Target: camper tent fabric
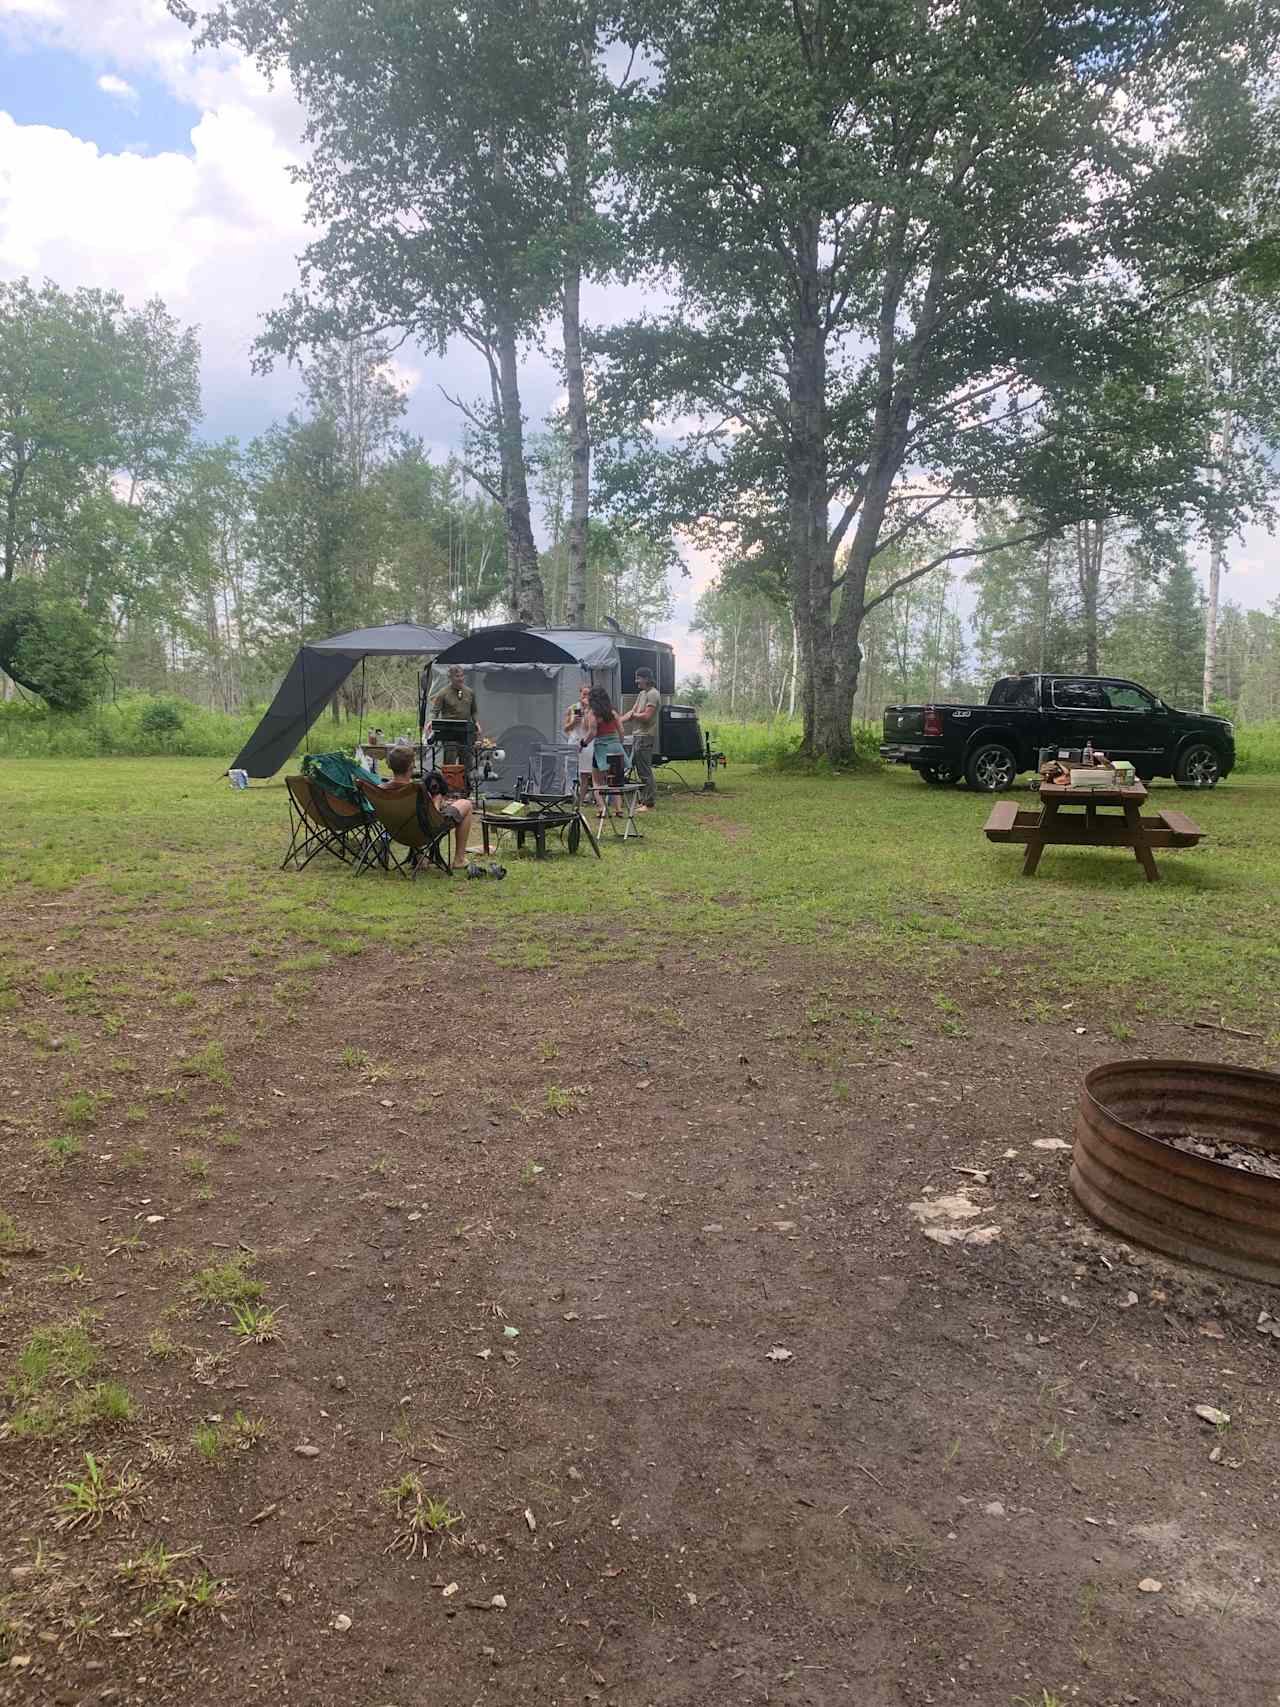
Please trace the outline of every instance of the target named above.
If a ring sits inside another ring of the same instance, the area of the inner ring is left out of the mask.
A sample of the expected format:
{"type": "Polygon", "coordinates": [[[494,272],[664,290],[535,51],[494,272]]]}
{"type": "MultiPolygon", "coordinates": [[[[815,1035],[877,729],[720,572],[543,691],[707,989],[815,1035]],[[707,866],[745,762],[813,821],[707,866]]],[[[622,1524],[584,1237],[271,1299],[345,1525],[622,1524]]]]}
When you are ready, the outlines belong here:
{"type": "Polygon", "coordinates": [[[258,779],[274,775],[293,753],[334,694],[362,659],[369,656],[433,656],[456,644],[457,636],[448,631],[406,623],[356,630],[308,643],[299,651],[260,724],[230,766],[258,779]]]}
{"type": "Polygon", "coordinates": [[[674,655],[669,644],[619,632],[537,629],[511,624],[480,629],[436,657],[430,694],[437,692],[450,665],[461,665],[476,694],[478,721],[506,755],[490,791],[499,793],[509,790],[519,777],[531,778],[544,774],[545,762],[538,749],[561,748],[561,762],[551,761],[552,770],[576,776],[578,744],[565,741],[561,726],[565,708],[575,701],[582,681],[604,686],[616,703],[634,689],[634,669],[644,665],[655,671],[660,690],[669,694],[674,684],[674,655]]]}

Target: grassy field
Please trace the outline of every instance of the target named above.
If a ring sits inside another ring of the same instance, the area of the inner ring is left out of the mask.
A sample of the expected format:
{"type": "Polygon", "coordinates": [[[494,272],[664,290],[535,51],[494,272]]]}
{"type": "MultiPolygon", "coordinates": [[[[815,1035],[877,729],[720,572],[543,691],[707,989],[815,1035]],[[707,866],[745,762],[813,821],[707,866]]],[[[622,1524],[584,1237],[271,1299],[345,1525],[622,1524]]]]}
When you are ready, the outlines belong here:
{"type": "Polygon", "coordinates": [[[1126,1008],[1161,1014],[1214,1014],[1276,1028],[1280,1005],[1280,778],[1238,777],[1209,795],[1155,789],[1195,814],[1209,834],[1201,848],[1161,858],[1162,882],[1148,886],[1132,858],[1114,851],[1049,850],[1036,880],[1021,879],[1017,849],[990,846],[979,833],[991,802],[963,790],[930,790],[905,771],[821,781],[731,765],[717,794],[676,797],[638,846],[606,848],[606,859],[517,860],[506,883],[424,880],[416,885],[357,878],[322,857],[301,874],[277,871],[287,840],[286,793],[278,782],[232,793],[205,761],[123,761],[6,765],[6,833],[0,857],[0,902],[11,914],[0,973],[11,992],[42,973],[41,904],[74,894],[78,922],[59,926],[59,936],[75,940],[84,994],[109,1010],[112,990],[152,979],[165,989],[183,986],[183,943],[201,942],[217,969],[264,962],[291,980],[377,939],[474,948],[475,953],[528,966],[660,952],[666,943],[726,944],[738,955],[765,957],[773,944],[838,944],[841,955],[913,966],[926,990],[977,977],[1033,1019],[1046,1001],[1089,989],[1121,1026],[1126,1008]]]}
{"type": "Polygon", "coordinates": [[[865,1706],[1243,1702],[1275,1652],[1274,1478],[1280,1411],[1256,1326],[1268,1291],[1178,1269],[1088,1225],[1066,1186],[1074,1102],[1083,1071],[1124,1054],[1270,1062],[1280,1053],[1280,778],[1240,776],[1208,795],[1156,790],[1201,821],[1209,840],[1162,859],[1156,886],[1120,851],[1047,850],[1036,880],[980,833],[990,799],[878,770],[822,781],[731,763],[716,793],[665,795],[641,842],[539,862],[505,851],[506,880],[356,878],[327,856],[286,871],[287,795],[279,783],[233,793],[210,759],[1,762],[0,917],[0,1700],[345,1707],[438,1704],[856,1702],[865,1706]],[[982,1239],[938,1244],[922,1222],[958,1192],[982,1239]],[[1193,1408],[1209,1402],[1231,1420],[1209,1434],[1193,1408]]]}

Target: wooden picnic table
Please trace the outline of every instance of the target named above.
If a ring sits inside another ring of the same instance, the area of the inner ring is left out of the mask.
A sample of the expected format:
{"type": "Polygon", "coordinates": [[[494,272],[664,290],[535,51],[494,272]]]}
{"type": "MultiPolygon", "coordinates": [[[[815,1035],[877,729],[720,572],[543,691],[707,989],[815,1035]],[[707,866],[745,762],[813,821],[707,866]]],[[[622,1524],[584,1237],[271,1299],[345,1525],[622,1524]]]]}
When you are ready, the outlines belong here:
{"type": "Polygon", "coordinates": [[[1080,788],[1046,783],[1039,790],[1039,811],[1019,810],[1014,802],[998,802],[983,828],[990,841],[1026,844],[1022,875],[1034,875],[1046,845],[1130,847],[1149,881],[1158,880],[1154,849],[1194,847],[1205,834],[1187,815],[1173,808],[1162,808],[1157,814],[1144,816],[1140,808],[1149,795],[1144,784],[1137,782],[1129,786],[1110,788],[1080,788]],[[1103,808],[1120,808],[1120,814],[1098,812],[1103,808]],[[1083,812],[1061,810],[1083,806],[1083,812]]]}

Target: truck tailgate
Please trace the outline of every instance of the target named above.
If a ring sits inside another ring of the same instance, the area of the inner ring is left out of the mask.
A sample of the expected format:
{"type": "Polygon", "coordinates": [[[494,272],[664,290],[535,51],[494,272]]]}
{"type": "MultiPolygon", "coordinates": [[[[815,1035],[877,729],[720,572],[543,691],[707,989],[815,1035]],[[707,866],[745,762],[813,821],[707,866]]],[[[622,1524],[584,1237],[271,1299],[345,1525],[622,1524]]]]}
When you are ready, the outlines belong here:
{"type": "Polygon", "coordinates": [[[922,737],[924,706],[891,706],[886,708],[884,715],[883,731],[885,740],[918,739],[922,737]]]}

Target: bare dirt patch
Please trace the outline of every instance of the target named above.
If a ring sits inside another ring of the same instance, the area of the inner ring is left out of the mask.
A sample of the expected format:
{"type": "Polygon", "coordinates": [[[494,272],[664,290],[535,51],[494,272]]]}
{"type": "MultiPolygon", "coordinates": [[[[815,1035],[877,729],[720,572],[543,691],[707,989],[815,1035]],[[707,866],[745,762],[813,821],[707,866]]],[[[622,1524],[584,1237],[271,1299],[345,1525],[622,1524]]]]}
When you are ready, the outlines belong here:
{"type": "Polygon", "coordinates": [[[264,993],[220,1015],[221,1058],[183,1072],[166,1011],[138,1012],[111,1038],[86,1025],[76,1075],[96,1087],[115,1054],[130,1058],[129,1087],[71,1118],[61,1049],[5,1043],[4,1205],[20,1232],[1,1259],[0,1382],[42,1326],[84,1320],[101,1378],[132,1395],[130,1419],[0,1443],[0,1700],[69,1703],[570,1703],[1008,1704],[1052,1698],[1104,1707],[1205,1707],[1275,1694],[1275,1341],[1254,1331],[1268,1294],[1136,1253],[1089,1225],[1065,1190],[1069,1142],[1074,1089],[1085,1068],[1118,1052],[1247,1055],[1249,1045],[1146,1025],[1121,1048],[1071,1014],[1034,1026],[972,1001],[961,968],[947,1033],[916,979],[792,953],[767,957],[760,965],[681,951],[560,971],[464,964],[460,984],[433,957],[388,946],[318,970],[283,1004],[264,993]],[[87,1449],[110,1477],[141,1479],[126,1512],[59,1528],[60,1483],[83,1475],[87,1449]],[[999,1237],[978,1246],[931,1241],[908,1205],[961,1192],[999,1237]],[[80,1149],[62,1162],[32,1156],[33,1136],[69,1131],[80,1149]],[[230,1267],[261,1288],[249,1299],[197,1277],[230,1267]],[[161,1543],[179,1558],[150,1582],[138,1561],[161,1543]],[[256,1339],[236,1310],[278,1311],[256,1339]],[[1231,1417],[1218,1429],[1194,1415],[1205,1402],[1231,1417]]]}

